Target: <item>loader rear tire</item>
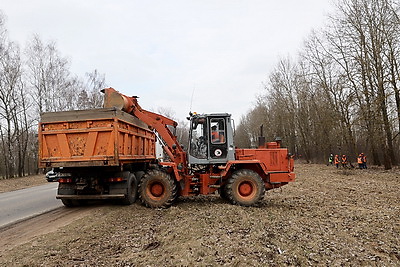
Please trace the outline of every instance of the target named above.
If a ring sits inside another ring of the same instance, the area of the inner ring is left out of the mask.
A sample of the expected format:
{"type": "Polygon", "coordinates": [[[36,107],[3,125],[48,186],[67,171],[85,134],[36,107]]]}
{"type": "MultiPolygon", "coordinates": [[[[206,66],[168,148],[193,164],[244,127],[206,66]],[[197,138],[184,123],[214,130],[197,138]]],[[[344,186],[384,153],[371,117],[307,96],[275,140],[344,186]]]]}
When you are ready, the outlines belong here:
{"type": "Polygon", "coordinates": [[[226,186],[226,194],[228,199],[232,204],[244,206],[251,206],[256,204],[262,200],[264,196],[265,192],[265,188],[264,183],[260,176],[255,172],[251,170],[247,169],[243,169],[235,172],[228,180],[226,186]]]}
{"type": "Polygon", "coordinates": [[[177,197],[177,187],[174,179],[168,174],[162,171],[158,170],[150,170],[143,176],[139,184],[139,197],[143,205],[150,208],[167,208],[171,206],[174,202],[177,197]]]}

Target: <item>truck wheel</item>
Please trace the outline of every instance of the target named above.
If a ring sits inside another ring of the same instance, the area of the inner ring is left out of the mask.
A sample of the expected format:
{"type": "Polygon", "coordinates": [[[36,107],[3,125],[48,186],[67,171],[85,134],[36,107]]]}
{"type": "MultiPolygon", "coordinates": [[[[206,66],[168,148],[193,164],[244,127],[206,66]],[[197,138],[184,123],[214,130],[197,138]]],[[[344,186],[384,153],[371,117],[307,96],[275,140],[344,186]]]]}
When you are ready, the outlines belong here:
{"type": "Polygon", "coordinates": [[[127,181],[127,194],[126,194],[124,199],[121,200],[121,204],[126,205],[130,205],[134,203],[136,201],[137,197],[137,180],[134,174],[130,172],[127,181]]]}
{"type": "Polygon", "coordinates": [[[256,204],[263,199],[265,191],[265,187],[263,182],[260,176],[255,172],[251,170],[246,169],[242,169],[235,172],[228,180],[226,186],[226,194],[229,200],[232,204],[246,206],[250,206],[256,204]]]}
{"type": "Polygon", "coordinates": [[[139,182],[144,175],[146,173],[143,171],[137,171],[136,173],[135,171],[135,176],[138,182],[139,182]]]}
{"type": "Polygon", "coordinates": [[[164,172],[159,170],[150,170],[143,176],[139,185],[139,197],[141,201],[146,207],[153,208],[167,208],[171,206],[176,198],[177,194],[177,189],[175,181],[171,177],[171,176],[164,172]]]}
{"type": "Polygon", "coordinates": [[[72,207],[77,207],[81,205],[82,204],[79,200],[71,199],[61,199],[62,202],[64,206],[71,208],[72,207]]]}

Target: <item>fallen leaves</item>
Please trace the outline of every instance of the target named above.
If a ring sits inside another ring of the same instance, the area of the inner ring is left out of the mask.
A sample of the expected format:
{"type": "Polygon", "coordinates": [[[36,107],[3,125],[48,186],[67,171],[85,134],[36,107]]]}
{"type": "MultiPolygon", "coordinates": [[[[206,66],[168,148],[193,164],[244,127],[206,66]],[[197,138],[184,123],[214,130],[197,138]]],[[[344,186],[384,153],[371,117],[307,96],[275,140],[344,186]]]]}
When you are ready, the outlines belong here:
{"type": "Polygon", "coordinates": [[[257,207],[243,207],[231,205],[221,199],[217,195],[193,197],[179,200],[174,206],[165,210],[147,209],[137,204],[129,206],[106,205],[94,208],[93,214],[75,222],[55,233],[38,237],[33,248],[29,243],[16,248],[0,258],[0,264],[8,265],[13,262],[23,265],[40,265],[53,266],[62,265],[85,266],[91,265],[102,266],[194,266],[234,265],[241,266],[323,265],[328,266],[351,265],[355,266],[370,265],[396,266],[400,264],[400,207],[398,190],[400,183],[398,170],[384,171],[379,169],[357,170],[341,170],[321,165],[298,165],[296,169],[298,180],[280,189],[268,191],[262,203],[257,207]]]}

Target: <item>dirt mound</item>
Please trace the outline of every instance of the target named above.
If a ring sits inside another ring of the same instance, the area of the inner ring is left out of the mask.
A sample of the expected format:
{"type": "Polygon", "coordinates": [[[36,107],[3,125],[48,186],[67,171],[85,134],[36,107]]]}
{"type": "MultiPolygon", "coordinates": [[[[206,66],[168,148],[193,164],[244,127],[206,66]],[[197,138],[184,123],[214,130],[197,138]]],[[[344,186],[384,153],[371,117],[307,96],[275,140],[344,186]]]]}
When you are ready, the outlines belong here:
{"type": "Polygon", "coordinates": [[[400,207],[398,190],[400,183],[400,174],[399,170],[385,171],[379,169],[357,170],[338,170],[334,168],[320,165],[299,165],[296,170],[298,177],[297,181],[282,188],[267,192],[265,199],[258,207],[241,207],[228,204],[217,196],[197,197],[179,200],[173,207],[164,210],[148,209],[137,204],[129,206],[119,206],[107,205],[94,207],[91,214],[59,229],[55,232],[40,236],[30,242],[3,253],[0,258],[0,265],[57,266],[61,265],[76,266],[151,266],[236,265],[240,266],[325,265],[331,266],[348,265],[358,266],[373,265],[394,266],[400,264],[400,207]]]}

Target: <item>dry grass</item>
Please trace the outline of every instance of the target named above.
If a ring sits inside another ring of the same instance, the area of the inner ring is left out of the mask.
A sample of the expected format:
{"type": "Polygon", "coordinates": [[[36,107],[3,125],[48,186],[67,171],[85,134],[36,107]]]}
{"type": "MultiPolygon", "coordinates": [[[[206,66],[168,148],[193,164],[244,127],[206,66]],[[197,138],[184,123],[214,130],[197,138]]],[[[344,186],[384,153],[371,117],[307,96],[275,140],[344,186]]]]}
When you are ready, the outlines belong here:
{"type": "Polygon", "coordinates": [[[267,193],[261,206],[248,208],[230,205],[217,196],[197,197],[181,200],[169,209],[163,210],[147,209],[137,204],[129,206],[119,206],[107,205],[93,207],[93,213],[53,233],[41,236],[30,242],[5,253],[0,258],[0,265],[11,266],[173,266],[213,266],[217,265],[242,266],[280,266],[284,265],[297,266],[319,265],[326,266],[400,266],[400,207],[398,190],[400,183],[400,174],[398,170],[384,171],[379,169],[357,170],[339,170],[321,165],[299,165],[296,171],[298,175],[297,182],[267,193]]]}
{"type": "Polygon", "coordinates": [[[12,191],[31,187],[41,185],[47,183],[47,181],[44,174],[42,175],[37,175],[7,179],[0,179],[0,193],[12,191]]]}

